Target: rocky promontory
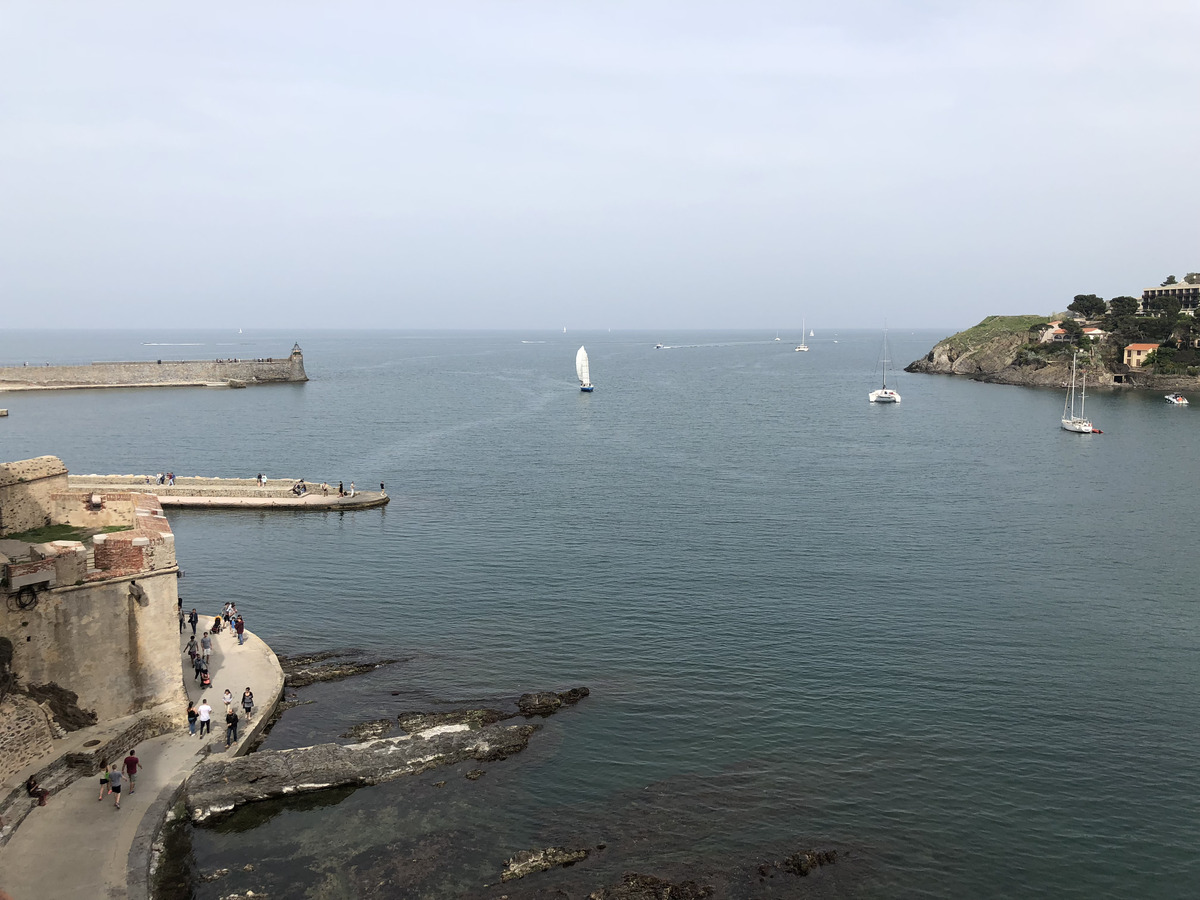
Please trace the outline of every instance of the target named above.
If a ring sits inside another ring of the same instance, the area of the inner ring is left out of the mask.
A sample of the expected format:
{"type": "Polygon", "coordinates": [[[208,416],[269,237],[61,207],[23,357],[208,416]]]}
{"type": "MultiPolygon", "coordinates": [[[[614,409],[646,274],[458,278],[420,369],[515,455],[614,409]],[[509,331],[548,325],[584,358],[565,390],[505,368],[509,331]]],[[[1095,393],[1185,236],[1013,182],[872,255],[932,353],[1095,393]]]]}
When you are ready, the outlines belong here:
{"type": "MultiPolygon", "coordinates": [[[[977,325],[942,340],[923,357],[908,365],[904,371],[912,373],[957,375],[988,383],[1061,388],[1070,382],[1074,345],[1064,342],[1044,342],[1040,339],[1049,325],[1048,316],[988,316],[977,325]]],[[[1088,387],[1128,387],[1161,390],[1194,390],[1199,383],[1195,377],[1158,375],[1118,363],[1120,351],[1098,342],[1079,351],[1077,365],[1080,375],[1086,375],[1088,387]]]]}

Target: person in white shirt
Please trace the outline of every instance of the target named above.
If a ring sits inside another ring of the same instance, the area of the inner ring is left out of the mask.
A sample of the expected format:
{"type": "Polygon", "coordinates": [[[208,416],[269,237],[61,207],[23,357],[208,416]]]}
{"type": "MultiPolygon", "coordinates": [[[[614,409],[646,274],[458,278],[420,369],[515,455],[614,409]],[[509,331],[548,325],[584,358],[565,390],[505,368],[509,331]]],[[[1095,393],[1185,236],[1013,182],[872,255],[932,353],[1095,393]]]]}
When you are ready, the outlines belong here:
{"type": "Polygon", "coordinates": [[[201,739],[206,731],[211,735],[211,707],[203,697],[198,708],[200,728],[199,732],[201,739]]]}

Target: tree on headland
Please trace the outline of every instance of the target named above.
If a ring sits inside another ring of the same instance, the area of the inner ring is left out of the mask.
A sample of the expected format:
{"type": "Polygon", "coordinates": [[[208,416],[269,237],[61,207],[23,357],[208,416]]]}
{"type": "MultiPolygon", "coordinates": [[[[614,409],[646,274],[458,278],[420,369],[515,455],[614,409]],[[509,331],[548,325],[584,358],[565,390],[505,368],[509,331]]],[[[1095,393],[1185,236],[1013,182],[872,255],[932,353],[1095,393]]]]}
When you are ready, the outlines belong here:
{"type": "Polygon", "coordinates": [[[1073,302],[1068,306],[1068,310],[1088,319],[1094,319],[1106,313],[1107,305],[1103,299],[1094,294],[1081,295],[1075,295],[1073,302]]]}
{"type": "Polygon", "coordinates": [[[1112,318],[1117,319],[1132,317],[1136,315],[1140,305],[1138,299],[1130,296],[1120,296],[1112,299],[1109,303],[1109,314],[1112,318]]]}
{"type": "Polygon", "coordinates": [[[1186,284],[1193,285],[1200,284],[1200,273],[1189,273],[1185,276],[1184,281],[1186,284]]]}
{"type": "Polygon", "coordinates": [[[1173,285],[1177,283],[1176,277],[1173,275],[1168,275],[1166,279],[1161,284],[1161,286],[1168,286],[1173,285]]]}
{"type": "Polygon", "coordinates": [[[1078,343],[1083,334],[1083,327],[1075,319],[1069,318],[1064,318],[1060,323],[1060,327],[1068,334],[1070,343],[1078,343]]]}

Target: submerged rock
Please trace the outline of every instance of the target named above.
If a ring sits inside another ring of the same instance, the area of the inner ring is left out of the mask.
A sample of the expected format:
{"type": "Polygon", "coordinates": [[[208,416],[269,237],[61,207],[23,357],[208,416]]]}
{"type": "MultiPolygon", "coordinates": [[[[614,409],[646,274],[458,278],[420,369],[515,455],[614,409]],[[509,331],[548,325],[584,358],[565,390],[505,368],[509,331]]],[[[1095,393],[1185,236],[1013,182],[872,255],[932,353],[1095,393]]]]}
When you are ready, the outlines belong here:
{"type": "Polygon", "coordinates": [[[187,796],[193,822],[201,822],[229,812],[246,803],[335,787],[376,784],[471,759],[482,761],[498,760],[523,750],[539,725],[492,725],[474,731],[463,725],[446,725],[415,735],[350,745],[327,744],[292,750],[265,751],[242,757],[209,759],[200,764],[187,781],[187,796]]]}
{"type": "Polygon", "coordinates": [[[308,686],[315,683],[339,680],[372,671],[383,666],[395,663],[397,659],[389,658],[369,660],[332,662],[326,661],[337,657],[345,657],[347,652],[332,652],[293,657],[281,657],[280,662],[285,674],[284,685],[293,688],[308,686]]]}
{"type": "Polygon", "coordinates": [[[568,867],[588,857],[590,851],[586,849],[569,850],[560,846],[533,851],[521,851],[506,861],[501,877],[504,882],[521,878],[533,873],[545,871],[557,867],[568,867]]]}
{"type": "Polygon", "coordinates": [[[588,895],[588,900],[700,900],[713,896],[712,887],[691,881],[675,883],[651,876],[634,873],[629,873],[624,876],[622,883],[615,887],[603,889],[588,895]]]}
{"type": "Polygon", "coordinates": [[[525,693],[519,698],[517,703],[520,713],[528,718],[536,715],[545,717],[552,714],[564,705],[573,705],[585,697],[590,696],[590,689],[586,687],[578,687],[562,693],[548,692],[525,693]]]}

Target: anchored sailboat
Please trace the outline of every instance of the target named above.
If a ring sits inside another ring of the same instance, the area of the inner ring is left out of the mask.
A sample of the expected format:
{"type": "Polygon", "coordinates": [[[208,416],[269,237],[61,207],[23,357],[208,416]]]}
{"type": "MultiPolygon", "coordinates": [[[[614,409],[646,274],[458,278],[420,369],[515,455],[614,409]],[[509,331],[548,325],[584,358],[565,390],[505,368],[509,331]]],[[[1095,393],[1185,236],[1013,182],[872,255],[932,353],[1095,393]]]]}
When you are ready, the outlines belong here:
{"type": "Polygon", "coordinates": [[[580,390],[583,392],[593,392],[594,388],[590,380],[589,358],[583,345],[577,351],[576,363],[577,375],[580,382],[580,390]]]}
{"type": "Polygon", "coordinates": [[[802,318],[802,335],[800,344],[795,349],[796,352],[807,352],[809,349],[804,337],[805,327],[805,320],[802,318]]]}
{"type": "Polygon", "coordinates": [[[1065,430],[1076,433],[1092,433],[1094,429],[1091,421],[1084,417],[1084,407],[1086,399],[1086,373],[1083,375],[1079,414],[1075,414],[1075,380],[1077,352],[1072,357],[1072,373],[1071,382],[1064,403],[1064,411],[1060,426],[1065,430]]]}
{"type": "Polygon", "coordinates": [[[869,393],[869,402],[876,403],[901,403],[901,396],[893,389],[889,389],[886,382],[887,370],[890,363],[888,356],[887,332],[885,327],[881,355],[882,381],[882,388],[869,393]]]}

